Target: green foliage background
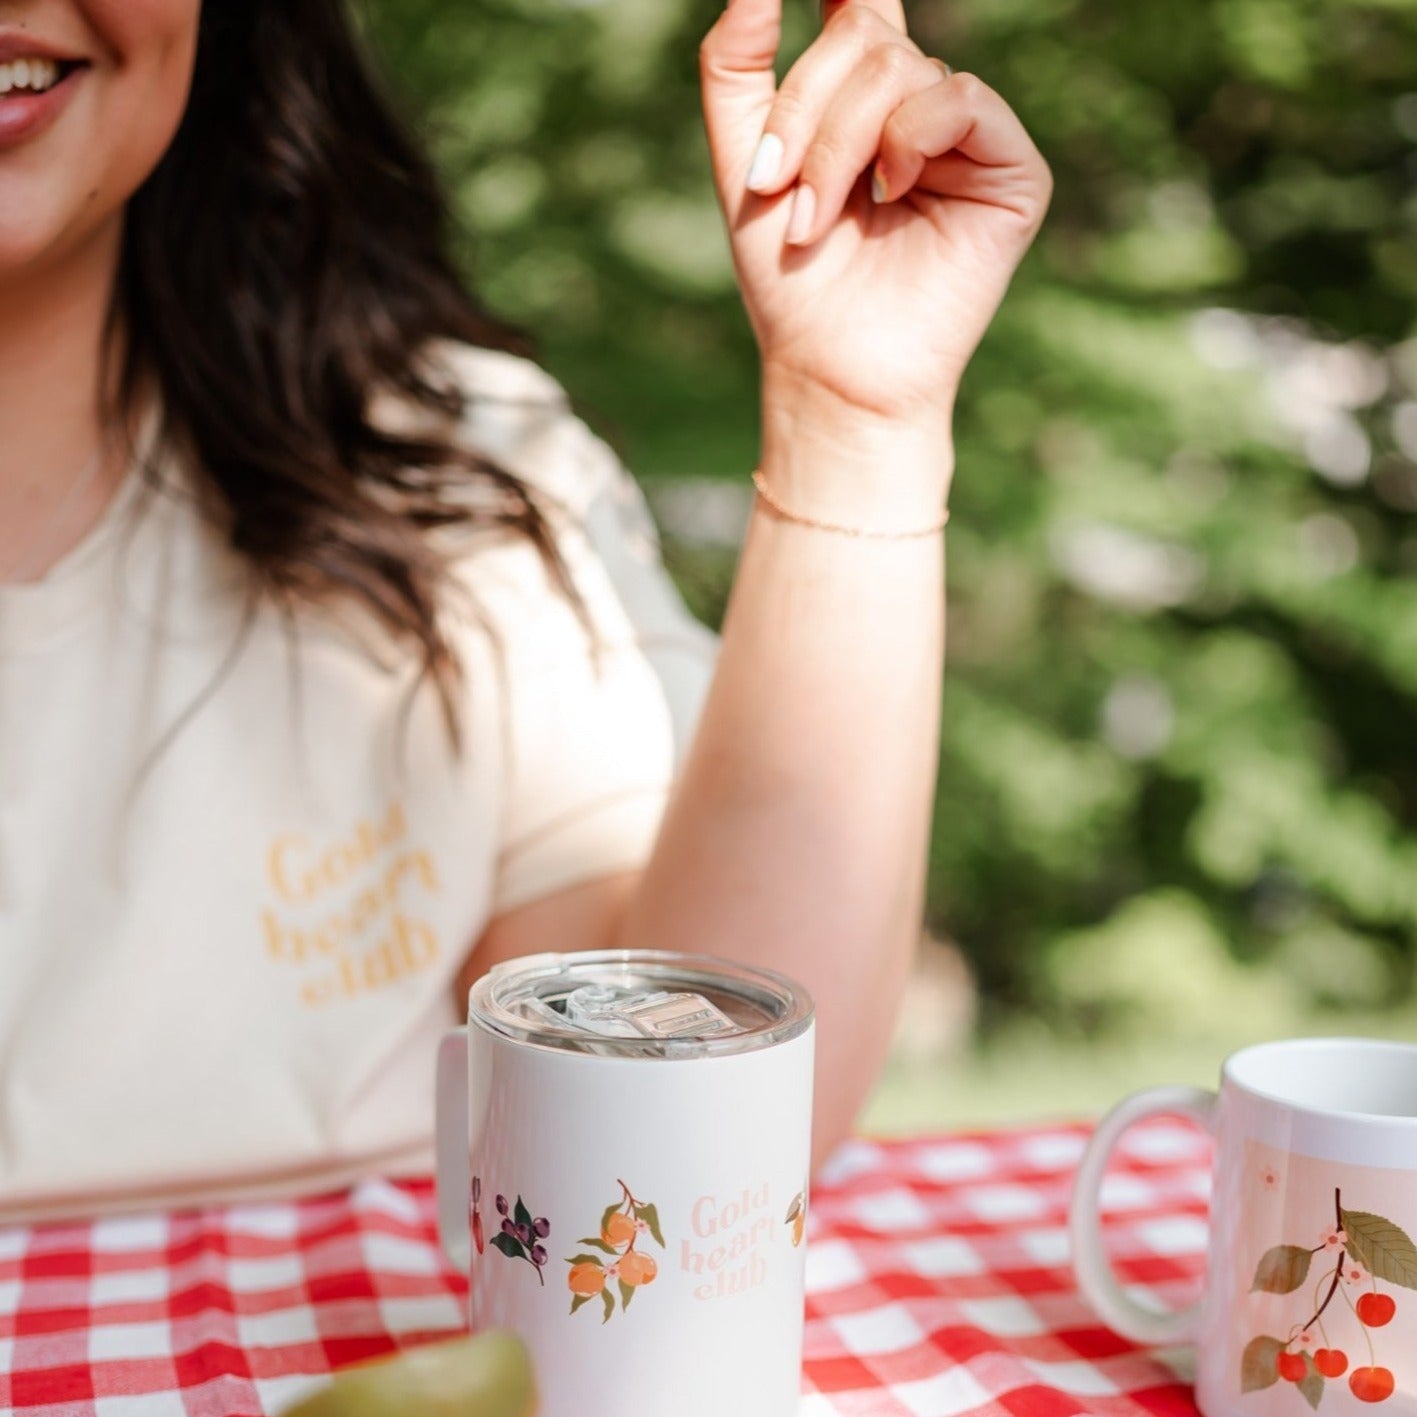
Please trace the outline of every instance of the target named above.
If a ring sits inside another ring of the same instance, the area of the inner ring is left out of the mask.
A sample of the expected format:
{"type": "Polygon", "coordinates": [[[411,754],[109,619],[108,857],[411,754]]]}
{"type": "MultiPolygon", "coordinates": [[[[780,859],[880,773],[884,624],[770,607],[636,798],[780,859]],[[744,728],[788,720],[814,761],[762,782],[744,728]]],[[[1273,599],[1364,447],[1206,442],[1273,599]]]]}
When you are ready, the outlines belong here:
{"type": "MultiPolygon", "coordinates": [[[[1417,921],[1417,0],[915,0],[907,16],[920,46],[984,77],[1016,106],[1056,173],[1054,209],[968,375],[959,405],[958,467],[949,540],[950,652],[930,901],[932,923],[968,950],[994,1011],[1029,1010],[1078,1027],[1160,1025],[1178,1009],[1263,1009],[1277,988],[1305,1005],[1384,1008],[1412,994],[1417,921]]],[[[488,304],[538,332],[544,357],[651,490],[673,478],[745,482],[757,450],[756,352],[739,302],[710,174],[698,92],[697,47],[717,12],[699,1],[371,0],[367,22],[394,78],[425,116],[467,228],[467,270],[488,304]]],[[[730,582],[732,553],[670,539],[668,554],[696,608],[712,622],[730,582]]],[[[818,32],[815,8],[789,0],[779,76],[818,32]]]]}

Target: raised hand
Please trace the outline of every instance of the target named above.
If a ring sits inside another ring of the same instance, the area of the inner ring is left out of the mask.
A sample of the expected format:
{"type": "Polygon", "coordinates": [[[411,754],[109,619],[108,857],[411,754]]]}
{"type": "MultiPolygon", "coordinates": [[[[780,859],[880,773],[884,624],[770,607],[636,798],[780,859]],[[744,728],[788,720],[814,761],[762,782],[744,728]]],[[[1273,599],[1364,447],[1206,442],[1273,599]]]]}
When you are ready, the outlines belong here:
{"type": "Polygon", "coordinates": [[[776,87],[773,65],[781,34],[781,0],[732,0],[701,42],[700,65],[705,118],[717,193],[727,221],[737,277],[765,370],[784,387],[824,391],[850,407],[889,417],[947,416],[960,377],[1042,220],[1052,191],[1050,170],[1010,106],[982,80],[925,55],[907,35],[901,0],[830,0],[822,32],[776,87]],[[746,186],[761,139],[766,153],[746,186]]]}

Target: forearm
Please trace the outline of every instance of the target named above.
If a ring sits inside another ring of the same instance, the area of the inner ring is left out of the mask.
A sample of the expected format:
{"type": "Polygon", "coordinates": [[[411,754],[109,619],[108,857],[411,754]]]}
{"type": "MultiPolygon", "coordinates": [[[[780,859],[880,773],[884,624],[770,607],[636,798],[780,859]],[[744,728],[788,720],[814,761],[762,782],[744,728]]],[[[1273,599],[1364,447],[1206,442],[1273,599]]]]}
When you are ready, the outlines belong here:
{"type": "MultiPolygon", "coordinates": [[[[921,924],[926,856],[936,767],[944,630],[942,537],[897,540],[855,538],[783,521],[759,505],[751,518],[725,620],[718,667],[655,849],[626,917],[619,944],[718,953],[774,967],[806,983],[818,1004],[817,1159],[850,1127],[882,1060],[921,924]]],[[[946,409],[926,424],[864,419],[819,402],[809,405],[765,398],[762,468],[771,488],[789,505],[828,519],[874,526],[925,526],[938,515],[952,465],[946,409]]]]}

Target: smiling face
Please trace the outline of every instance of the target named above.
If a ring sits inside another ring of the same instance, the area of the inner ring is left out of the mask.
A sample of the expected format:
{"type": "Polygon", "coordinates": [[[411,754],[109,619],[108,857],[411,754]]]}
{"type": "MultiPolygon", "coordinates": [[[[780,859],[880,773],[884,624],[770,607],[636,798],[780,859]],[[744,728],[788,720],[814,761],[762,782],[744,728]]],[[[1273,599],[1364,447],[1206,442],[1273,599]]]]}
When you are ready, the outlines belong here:
{"type": "Polygon", "coordinates": [[[177,129],[187,100],[196,46],[201,0],[0,0],[0,288],[73,254],[98,237],[118,231],[124,204],[157,164],[177,129]]]}

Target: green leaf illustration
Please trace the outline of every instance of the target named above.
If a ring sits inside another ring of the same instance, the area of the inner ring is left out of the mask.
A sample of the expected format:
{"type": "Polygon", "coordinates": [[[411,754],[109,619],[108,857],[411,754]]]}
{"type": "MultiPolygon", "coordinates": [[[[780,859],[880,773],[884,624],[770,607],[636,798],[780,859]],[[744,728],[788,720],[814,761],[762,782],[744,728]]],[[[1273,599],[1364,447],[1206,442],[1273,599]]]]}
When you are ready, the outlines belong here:
{"type": "Polygon", "coordinates": [[[1347,1237],[1347,1250],[1370,1274],[1406,1288],[1417,1289],[1417,1248],[1405,1231],[1387,1219],[1372,1213],[1342,1210],[1342,1224],[1347,1237]]]}
{"type": "Polygon", "coordinates": [[[1242,1355],[1241,1384],[1243,1392],[1257,1391],[1271,1386],[1278,1380],[1277,1359],[1284,1346],[1279,1339],[1262,1335],[1252,1340],[1246,1347],[1242,1355]]]}
{"type": "Polygon", "coordinates": [[[1299,1288],[1307,1278],[1312,1258],[1310,1251],[1299,1246],[1281,1245],[1269,1249],[1259,1261],[1250,1292],[1263,1291],[1275,1294],[1288,1294],[1299,1288]]]}
{"type": "Polygon", "coordinates": [[[1324,1387],[1324,1378],[1315,1366],[1312,1356],[1307,1353],[1304,1355],[1308,1370],[1307,1375],[1296,1385],[1312,1409],[1317,1410],[1323,1395],[1324,1387]]]}
{"type": "Polygon", "coordinates": [[[606,1207],[603,1213],[600,1230],[603,1235],[610,1219],[620,1208],[620,1203],[616,1202],[606,1207]]]}
{"type": "Polygon", "coordinates": [[[533,1218],[530,1212],[524,1204],[519,1194],[516,1201],[514,1211],[514,1219],[516,1224],[531,1227],[533,1223],[533,1218]]]}
{"type": "Polygon", "coordinates": [[[581,1237],[576,1243],[593,1247],[605,1254],[618,1255],[618,1251],[598,1238],[592,1237],[581,1237]]]}
{"type": "Polygon", "coordinates": [[[621,1279],[618,1283],[622,1307],[627,1310],[634,1292],[634,1288],[621,1279]]]}
{"type": "Polygon", "coordinates": [[[608,1287],[601,1291],[604,1307],[604,1314],[603,1323],[609,1319],[614,1311],[614,1298],[608,1287]]]}
{"type": "Polygon", "coordinates": [[[573,1314],[581,1307],[588,1302],[592,1296],[585,1294],[577,1294],[573,1297],[569,1313],[573,1314]]]}
{"type": "Polygon", "coordinates": [[[528,1257],[525,1247],[514,1237],[503,1232],[499,1232],[491,1238],[490,1243],[497,1248],[505,1255],[512,1258],[520,1257],[524,1258],[528,1257]]]}
{"type": "Polygon", "coordinates": [[[644,1220],[648,1226],[651,1234],[661,1247],[666,1247],[661,1230],[656,1206],[652,1204],[646,1204],[635,1208],[636,1217],[644,1220]]]}
{"type": "Polygon", "coordinates": [[[572,1265],[576,1265],[586,1263],[601,1265],[604,1263],[596,1256],[584,1253],[581,1253],[571,1257],[567,1257],[565,1262],[572,1265]]]}

